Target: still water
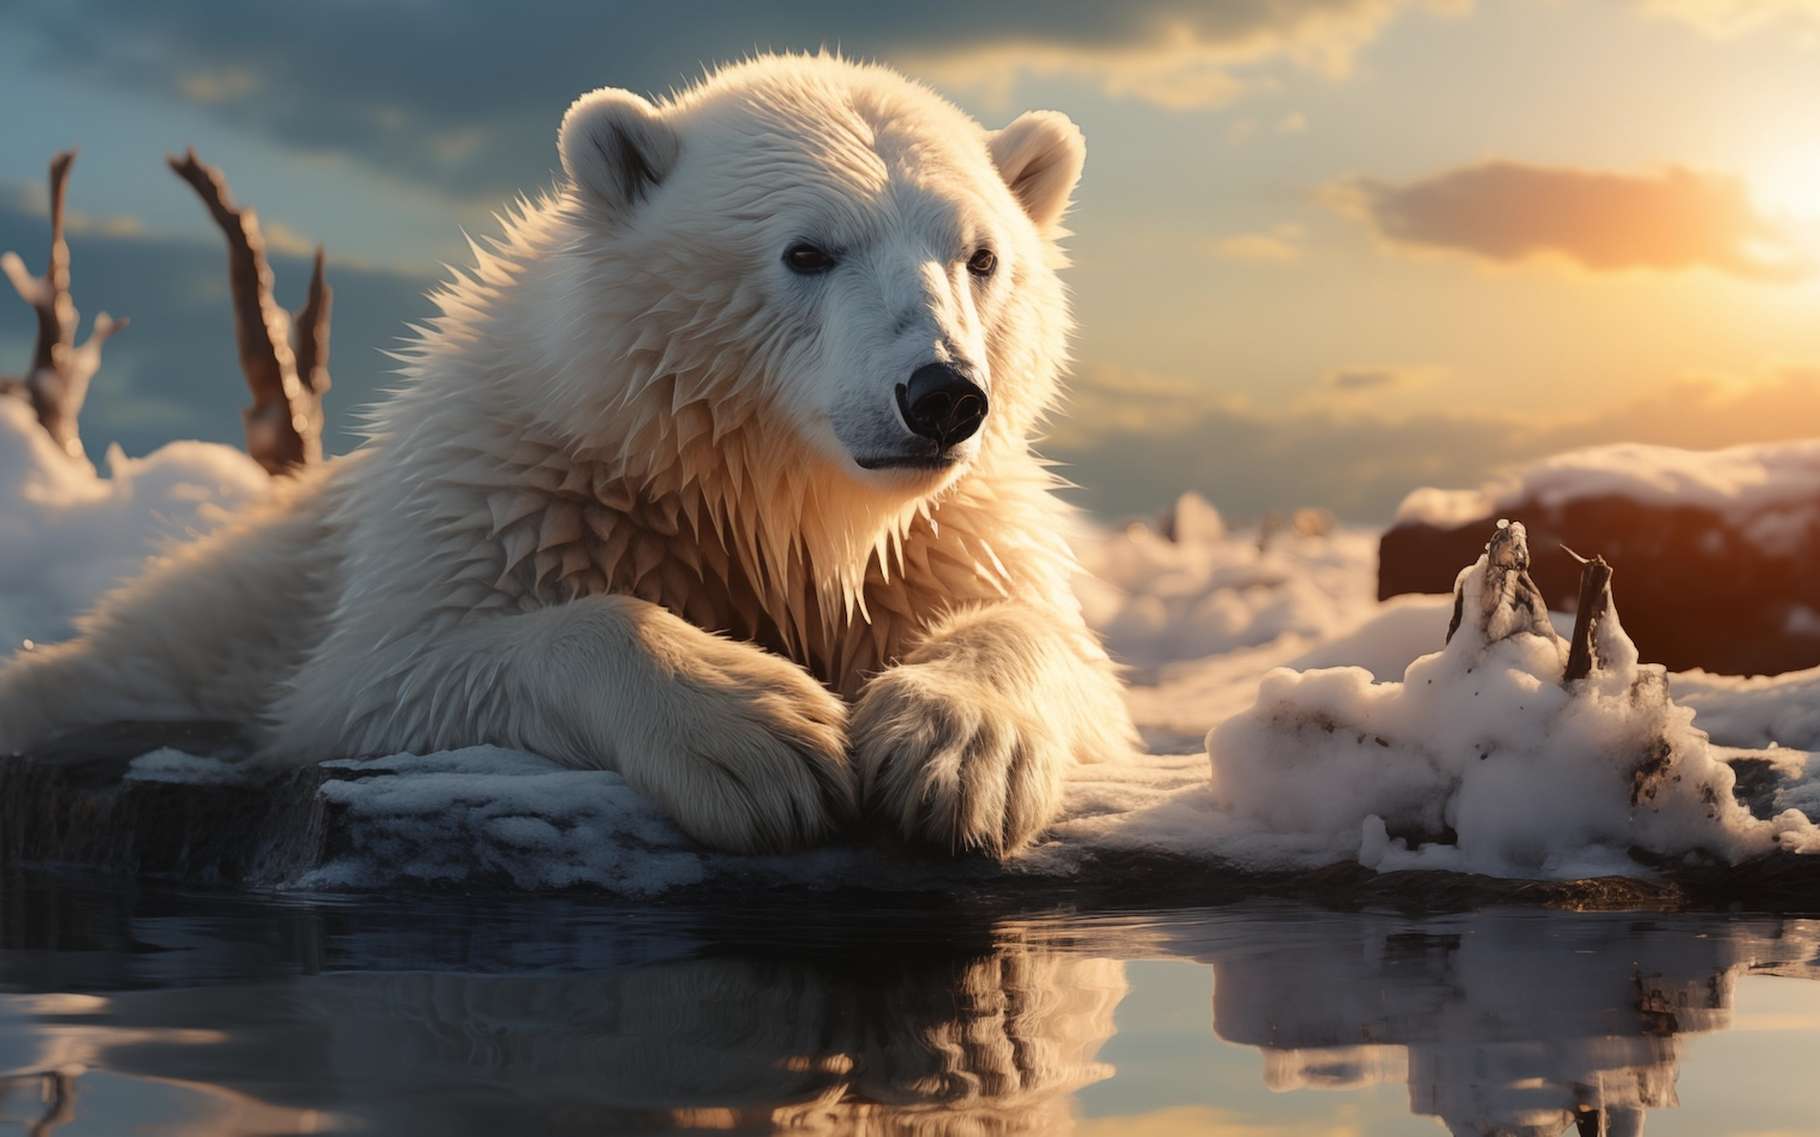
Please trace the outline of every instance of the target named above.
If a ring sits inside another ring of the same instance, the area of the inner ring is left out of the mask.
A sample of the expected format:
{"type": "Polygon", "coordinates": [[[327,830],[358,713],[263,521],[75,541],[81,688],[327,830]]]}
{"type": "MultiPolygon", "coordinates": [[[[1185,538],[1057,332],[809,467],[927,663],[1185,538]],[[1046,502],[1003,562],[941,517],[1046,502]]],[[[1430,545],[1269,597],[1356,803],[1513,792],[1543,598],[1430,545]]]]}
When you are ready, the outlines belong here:
{"type": "Polygon", "coordinates": [[[881,911],[843,902],[736,909],[632,908],[563,899],[253,897],[115,888],[75,877],[0,878],[0,1135],[376,1133],[416,1136],[800,1131],[875,1134],[1220,1134],[1237,1137],[1313,1134],[1820,1134],[1820,921],[1495,911],[1427,919],[1271,905],[1100,915],[965,916],[948,905],[881,911]]]}

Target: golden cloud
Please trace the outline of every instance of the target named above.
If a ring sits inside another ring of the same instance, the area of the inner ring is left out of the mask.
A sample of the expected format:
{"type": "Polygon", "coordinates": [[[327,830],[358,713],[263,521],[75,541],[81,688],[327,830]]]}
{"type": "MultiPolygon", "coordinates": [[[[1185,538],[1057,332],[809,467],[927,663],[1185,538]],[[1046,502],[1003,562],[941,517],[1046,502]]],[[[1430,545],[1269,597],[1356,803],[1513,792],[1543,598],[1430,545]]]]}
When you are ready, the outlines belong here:
{"type": "Polygon", "coordinates": [[[1233,100],[1258,78],[1251,72],[1281,62],[1337,80],[1350,74],[1355,55],[1399,15],[1412,8],[1454,13],[1470,8],[1472,0],[1243,0],[1239,2],[1190,6],[1159,6],[1120,36],[1101,41],[1034,36],[983,41],[976,46],[900,55],[897,62],[943,86],[973,93],[995,107],[1010,106],[1017,83],[1031,79],[1061,78],[1092,83],[1108,94],[1179,110],[1216,106],[1233,100]]]}
{"type": "Polygon", "coordinates": [[[1303,254],[1304,229],[1300,224],[1284,223],[1263,231],[1236,234],[1214,240],[1210,246],[1210,253],[1221,259],[1239,261],[1286,263],[1298,260],[1303,254]]]}
{"type": "Polygon", "coordinates": [[[1682,22],[1714,38],[1727,39],[1746,34],[1775,23],[1802,22],[1820,25],[1820,0],[1636,0],[1636,6],[1646,14],[1682,22]]]}
{"type": "Polygon", "coordinates": [[[1741,179],[1675,167],[1638,175],[1490,160],[1400,184],[1359,176],[1326,187],[1323,197],[1339,211],[1362,219],[1385,241],[1404,248],[1457,252],[1501,263],[1553,256],[1595,272],[1634,270],[1677,271],[1705,267],[1752,280],[1782,282],[1806,279],[1815,271],[1815,255],[1793,225],[1758,208],[1741,179]]]}
{"type": "Polygon", "coordinates": [[[258,77],[249,69],[241,66],[229,66],[216,69],[193,71],[177,77],[176,84],[179,91],[186,99],[205,105],[218,105],[241,101],[256,92],[260,86],[258,77]]]}

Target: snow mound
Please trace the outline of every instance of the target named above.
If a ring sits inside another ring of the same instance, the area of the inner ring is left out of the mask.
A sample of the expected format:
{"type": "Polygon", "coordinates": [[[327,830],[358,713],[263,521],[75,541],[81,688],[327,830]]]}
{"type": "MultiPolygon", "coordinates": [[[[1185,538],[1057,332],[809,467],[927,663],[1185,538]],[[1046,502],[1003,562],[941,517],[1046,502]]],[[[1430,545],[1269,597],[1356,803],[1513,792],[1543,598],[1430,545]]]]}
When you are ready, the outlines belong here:
{"type": "Polygon", "coordinates": [[[1075,536],[1073,544],[1087,574],[1075,583],[1085,614],[1115,657],[1134,666],[1149,667],[1269,644],[1291,636],[1310,642],[1354,625],[1374,605],[1376,533],[1345,529],[1326,535],[1275,534],[1262,552],[1256,537],[1230,535],[1212,507],[1194,495],[1185,495],[1170,513],[1172,537],[1139,522],[1117,531],[1091,529],[1075,536]]]}
{"type": "Polygon", "coordinates": [[[47,642],[67,637],[72,622],[101,592],[133,571],[165,543],[211,530],[243,504],[266,493],[271,479],[247,455],[229,447],[201,442],[173,442],[142,459],[127,458],[117,446],[107,450],[105,478],[86,462],[71,459],[56,448],[22,399],[0,397],[0,558],[0,658],[28,638],[47,642]]]}
{"type": "Polygon", "coordinates": [[[1622,497],[1645,505],[1701,508],[1743,525],[1762,547],[1771,548],[1803,535],[1814,515],[1814,502],[1820,495],[1820,440],[1743,445],[1708,452],[1641,444],[1619,444],[1577,450],[1546,458],[1476,491],[1454,491],[1425,488],[1411,493],[1400,506],[1396,521],[1452,527],[1506,512],[1521,502],[1554,509],[1570,501],[1601,497],[1622,497]]]}
{"type": "Polygon", "coordinates": [[[1236,831],[1251,831],[1255,847],[1278,856],[1352,856],[1377,869],[1443,868],[1515,877],[1565,878],[1634,870],[1633,847],[1664,857],[1703,854],[1729,862],[1778,849],[1820,853],[1820,830],[1793,807],[1768,820],[1754,817],[1732,797],[1735,778],[1686,708],[1674,704],[1662,669],[1641,665],[1611,606],[1595,633],[1598,665],[1586,679],[1562,683],[1567,653],[1527,575],[1528,553],[1520,524],[1501,531],[1484,557],[1460,575],[1457,598],[1462,623],[1444,649],[1410,663],[1400,682],[1377,682],[1365,668],[1277,669],[1264,677],[1254,705],[1210,731],[1207,741],[1216,804],[1236,831]]]}

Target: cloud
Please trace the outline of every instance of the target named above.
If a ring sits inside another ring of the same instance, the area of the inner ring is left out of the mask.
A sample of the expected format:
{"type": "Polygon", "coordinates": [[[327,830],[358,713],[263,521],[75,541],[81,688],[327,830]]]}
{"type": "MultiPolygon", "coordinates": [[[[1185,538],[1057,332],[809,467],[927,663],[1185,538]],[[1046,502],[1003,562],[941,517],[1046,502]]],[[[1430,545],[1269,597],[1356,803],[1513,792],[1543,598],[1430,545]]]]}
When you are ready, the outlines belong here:
{"type": "Polygon", "coordinates": [[[1253,517],[1307,505],[1325,505],[1351,520],[1387,521],[1406,493],[1421,486],[1474,487],[1509,466],[1568,449],[1625,440],[1702,449],[1820,435],[1820,368],[1792,369],[1764,379],[1691,378],[1664,383],[1657,392],[1581,414],[1530,415],[1436,408],[1407,414],[1372,413],[1341,397],[1261,406],[1189,380],[1089,367],[1078,377],[1070,404],[1042,449],[1067,464],[1063,472],[1080,487],[1075,500],[1106,517],[1150,512],[1187,488],[1197,489],[1234,517],[1253,517]]]}
{"type": "Polygon", "coordinates": [[[996,104],[1006,104],[1014,84],[1028,78],[1066,78],[1094,84],[1111,96],[1132,98],[1176,110],[1216,106],[1232,101],[1244,91],[1253,69],[1282,62],[1337,79],[1349,74],[1356,53],[1375,39],[1389,22],[1411,6],[1455,11],[1467,5],[1439,0],[1243,0],[1229,4],[1126,5],[1131,17],[1113,36],[1090,37],[1056,33],[1055,25],[1032,20],[1030,31],[1002,38],[972,39],[963,31],[935,52],[906,54],[905,63],[947,86],[980,94],[996,104]]]}
{"type": "MultiPolygon", "coordinates": [[[[66,235],[97,234],[118,238],[140,237],[145,231],[142,219],[129,215],[98,215],[71,208],[66,204],[64,222],[66,235]]],[[[31,182],[17,186],[12,196],[16,209],[28,216],[48,219],[50,199],[48,185],[41,183],[31,182]]],[[[40,245],[48,241],[48,226],[46,226],[40,245]]],[[[4,196],[4,186],[0,184],[0,197],[4,196]]]]}
{"type": "Polygon", "coordinates": [[[112,86],[193,102],[224,121],[259,131],[299,151],[333,153],[470,198],[537,184],[554,168],[554,124],[577,93],[605,84],[658,93],[700,74],[702,67],[760,50],[831,48],[898,63],[955,91],[1006,102],[1030,79],[1061,78],[1088,83],[1114,96],[1172,107],[1206,107],[1232,98],[1286,68],[1343,77],[1359,52],[1405,11],[1461,9],[1471,0],[1134,0],[1130,3],[1056,5],[1035,0],[937,0],[911,5],[809,0],[782,6],[720,0],[683,4],[617,5],[575,0],[539,5],[535,19],[513,7],[470,0],[427,8],[414,0],[385,0],[324,10],[308,5],[253,6],[186,0],[148,5],[130,0],[70,0],[52,5],[29,5],[10,16],[9,27],[51,67],[112,86]]]}
{"type": "Polygon", "coordinates": [[[301,232],[283,222],[260,219],[260,230],[268,251],[274,255],[287,255],[299,257],[308,257],[314,255],[317,244],[301,232]]]}
{"type": "Polygon", "coordinates": [[[1742,180],[1675,167],[1638,175],[1490,160],[1402,184],[1358,176],[1326,187],[1324,197],[1336,209],[1363,219],[1384,240],[1402,247],[1458,252],[1497,262],[1514,262],[1551,254],[1598,273],[1637,269],[1675,271],[1704,267],[1752,280],[1782,282],[1804,279],[1815,271],[1814,255],[1790,224],[1759,211],[1742,180]]]}
{"type": "Polygon", "coordinates": [[[1716,39],[1731,39],[1774,25],[1804,25],[1810,34],[1820,27],[1820,0],[1633,0],[1634,6],[1648,15],[1678,21],[1716,39]]]}
{"type": "Polygon", "coordinates": [[[245,67],[229,66],[214,70],[199,71],[178,75],[176,81],[178,91],[188,100],[205,105],[235,102],[252,94],[259,86],[257,77],[245,67]]]}
{"type": "Polygon", "coordinates": [[[1336,370],[1323,377],[1322,385],[1328,391],[1340,394],[1352,394],[1375,393],[1409,386],[1418,381],[1418,372],[1408,369],[1389,367],[1350,367],[1336,370]]]}
{"type": "Polygon", "coordinates": [[[1305,233],[1301,224],[1283,223],[1262,231],[1236,234],[1214,240],[1209,247],[1213,255],[1226,260],[1250,262],[1287,263],[1299,260],[1304,252],[1303,244],[1305,233]]]}

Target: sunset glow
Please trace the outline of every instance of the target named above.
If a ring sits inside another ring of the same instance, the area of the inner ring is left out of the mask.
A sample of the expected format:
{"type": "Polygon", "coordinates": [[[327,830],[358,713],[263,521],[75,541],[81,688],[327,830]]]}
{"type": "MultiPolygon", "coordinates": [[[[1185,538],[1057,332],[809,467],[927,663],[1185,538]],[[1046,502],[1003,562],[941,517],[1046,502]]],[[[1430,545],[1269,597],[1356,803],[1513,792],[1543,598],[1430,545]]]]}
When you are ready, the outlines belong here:
{"type": "MultiPolygon", "coordinates": [[[[756,48],[832,49],[905,67],[991,126],[1034,106],[1064,109],[1085,131],[1089,158],[1069,228],[1078,333],[1072,407],[1049,433],[1090,508],[1110,516],[1150,510],[1181,486],[1196,486],[1238,516],[1319,503],[1361,519],[1383,519],[1412,483],[1471,485],[1500,466],[1573,445],[1628,439],[1712,446],[1820,431],[1820,337],[1820,8],[1807,2],[1717,3],[1660,0],[1363,0],[1205,5],[1161,0],[1060,14],[1044,6],[940,10],[911,20],[876,12],[785,10],[772,21],[728,4],[712,19],[648,10],[617,18],[577,5],[561,38],[476,13],[425,21],[384,6],[336,22],[86,0],[24,12],[0,46],[0,90],[60,111],[15,121],[0,159],[0,246],[29,245],[43,213],[42,163],[56,148],[82,146],[72,226],[89,306],[133,314],[89,412],[95,433],[140,454],[172,436],[238,437],[238,413],[213,384],[235,364],[216,304],[214,237],[181,186],[157,175],[164,154],[193,143],[227,167],[285,257],[323,243],[346,288],[366,295],[338,318],[329,446],[351,447],[354,410],[385,382],[382,348],[424,310],[420,295],[468,255],[459,231],[485,235],[504,200],[547,185],[555,163],[550,123],[575,92],[606,82],[658,94],[756,48]],[[1385,369],[1426,379],[1337,389],[1328,376],[1385,369]],[[301,65],[302,45],[337,60],[333,72],[301,65]],[[1288,459],[1294,476],[1265,482],[1251,472],[1288,459]]],[[[0,350],[29,347],[29,313],[0,307],[0,350]]]]}

